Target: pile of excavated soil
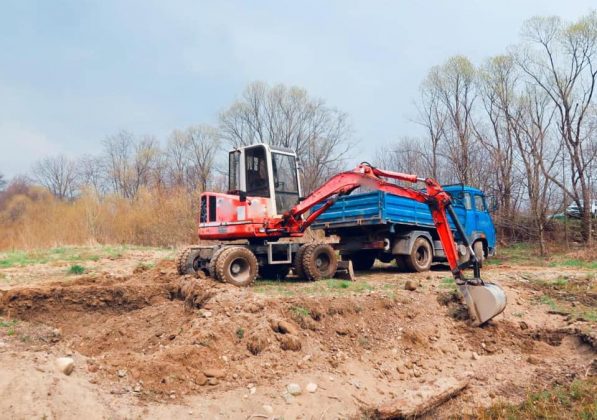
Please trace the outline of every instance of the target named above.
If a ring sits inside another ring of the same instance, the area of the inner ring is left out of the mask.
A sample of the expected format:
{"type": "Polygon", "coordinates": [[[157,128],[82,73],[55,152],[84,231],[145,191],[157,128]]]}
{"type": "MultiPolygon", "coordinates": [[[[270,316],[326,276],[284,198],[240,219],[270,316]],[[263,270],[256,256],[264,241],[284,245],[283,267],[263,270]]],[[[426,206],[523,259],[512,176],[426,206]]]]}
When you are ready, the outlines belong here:
{"type": "Polygon", "coordinates": [[[328,372],[358,378],[355,363],[366,367],[381,381],[394,384],[389,396],[395,396],[423,381],[468,374],[475,378],[462,398],[448,403],[446,409],[455,411],[481,403],[487,404],[497,395],[509,397],[524,394],[531,380],[549,384],[558,378],[583,374],[594,359],[595,349],[590,340],[571,329],[529,325],[519,320],[502,316],[480,329],[468,325],[459,302],[444,293],[399,290],[392,298],[379,291],[342,296],[271,297],[211,280],[177,276],[173,263],[165,261],[152,270],[138,270],[130,276],[111,276],[83,277],[74,282],[57,282],[37,287],[14,288],[0,293],[0,315],[21,320],[31,333],[32,341],[21,346],[34,346],[36,350],[58,346],[86,356],[86,369],[99,384],[118,392],[128,392],[146,400],[169,401],[188,394],[219,393],[253,384],[264,385],[307,371],[328,372]]]}

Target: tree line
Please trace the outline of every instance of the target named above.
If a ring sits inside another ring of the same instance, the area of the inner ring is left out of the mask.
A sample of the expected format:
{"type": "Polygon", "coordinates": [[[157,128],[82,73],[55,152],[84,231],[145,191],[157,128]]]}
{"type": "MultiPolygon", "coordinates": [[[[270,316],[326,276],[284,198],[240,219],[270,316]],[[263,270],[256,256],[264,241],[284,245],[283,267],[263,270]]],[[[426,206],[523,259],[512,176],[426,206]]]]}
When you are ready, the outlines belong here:
{"type": "MultiPolygon", "coordinates": [[[[378,150],[375,164],[380,167],[437,178],[442,184],[458,182],[479,187],[495,198],[499,204],[497,219],[502,237],[515,239],[517,229],[530,227],[544,252],[545,230],[551,213],[575,202],[582,210],[582,239],[588,243],[592,242],[592,223],[589,204],[595,196],[597,160],[597,110],[594,93],[597,76],[597,13],[593,12],[569,24],[556,17],[535,17],[524,23],[520,44],[501,55],[492,57],[476,67],[466,56],[455,56],[430,69],[420,88],[420,96],[416,99],[415,119],[424,130],[424,136],[405,137],[378,150]]],[[[108,136],[103,142],[101,154],[74,158],[62,155],[43,158],[34,164],[29,175],[32,181],[43,186],[60,200],[75,200],[84,192],[90,192],[101,198],[111,194],[134,201],[143,190],[162,193],[184,190],[192,200],[203,190],[226,190],[225,151],[233,147],[260,142],[295,149],[301,161],[304,190],[310,192],[345,165],[346,154],[351,146],[352,131],[348,115],[311,96],[303,88],[254,82],[247,87],[238,100],[220,114],[217,126],[199,125],[172,131],[164,146],[152,135],[141,136],[125,131],[108,136]]],[[[0,190],[6,187],[6,181],[0,175],[0,190]]]]}
{"type": "Polygon", "coordinates": [[[592,240],[591,200],[596,198],[597,152],[597,109],[595,99],[595,87],[597,72],[597,13],[593,12],[569,24],[557,17],[535,17],[523,23],[521,43],[502,55],[494,56],[477,67],[465,56],[456,56],[431,69],[421,86],[417,106],[417,121],[425,130],[426,136],[416,139],[404,138],[380,151],[377,160],[385,165],[409,172],[428,173],[445,183],[459,182],[480,187],[494,196],[499,203],[498,220],[505,236],[521,226],[515,224],[519,213],[527,213],[543,253],[545,229],[554,210],[563,211],[568,203],[575,203],[581,210],[582,239],[589,244],[592,240]]]}

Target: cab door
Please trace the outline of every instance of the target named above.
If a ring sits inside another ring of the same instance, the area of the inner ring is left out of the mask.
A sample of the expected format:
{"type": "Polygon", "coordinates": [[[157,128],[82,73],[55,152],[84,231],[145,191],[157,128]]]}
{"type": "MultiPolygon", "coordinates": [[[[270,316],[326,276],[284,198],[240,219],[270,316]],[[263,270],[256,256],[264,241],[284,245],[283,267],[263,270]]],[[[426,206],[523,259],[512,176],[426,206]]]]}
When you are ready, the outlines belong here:
{"type": "Polygon", "coordinates": [[[495,229],[488,210],[484,196],[480,194],[473,194],[473,200],[475,224],[475,230],[481,232],[485,235],[490,248],[493,248],[495,241],[495,229]]]}

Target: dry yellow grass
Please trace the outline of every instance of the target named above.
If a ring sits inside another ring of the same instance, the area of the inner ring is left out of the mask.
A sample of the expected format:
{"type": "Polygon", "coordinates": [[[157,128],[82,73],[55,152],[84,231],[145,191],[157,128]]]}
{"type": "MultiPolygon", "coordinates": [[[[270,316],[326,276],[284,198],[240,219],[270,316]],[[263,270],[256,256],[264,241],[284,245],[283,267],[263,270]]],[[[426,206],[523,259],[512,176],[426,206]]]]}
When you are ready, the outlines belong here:
{"type": "Polygon", "coordinates": [[[26,249],[67,245],[118,243],[135,244],[153,246],[169,246],[196,241],[196,223],[197,207],[185,190],[171,190],[167,192],[142,190],[134,200],[128,200],[115,195],[110,195],[102,198],[91,192],[85,192],[75,201],[60,201],[48,193],[40,189],[27,193],[13,195],[4,205],[0,215],[0,249],[26,249]]]}

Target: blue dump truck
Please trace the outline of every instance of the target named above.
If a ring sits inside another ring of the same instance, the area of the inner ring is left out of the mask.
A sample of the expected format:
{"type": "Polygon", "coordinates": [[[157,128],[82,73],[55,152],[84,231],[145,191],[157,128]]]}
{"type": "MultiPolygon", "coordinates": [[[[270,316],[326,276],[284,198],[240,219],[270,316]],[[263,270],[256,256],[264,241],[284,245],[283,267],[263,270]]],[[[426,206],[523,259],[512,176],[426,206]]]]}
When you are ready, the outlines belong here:
{"type": "MultiPolygon", "coordinates": [[[[366,270],[372,267],[376,259],[388,263],[395,259],[399,267],[409,270],[420,272],[429,270],[433,262],[446,262],[444,251],[436,231],[428,205],[410,199],[379,191],[375,191],[341,197],[313,223],[312,229],[323,229],[327,235],[337,235],[340,239],[337,247],[343,260],[351,260],[355,270],[366,270]]],[[[459,184],[443,186],[444,190],[452,197],[453,207],[480,262],[495,253],[496,239],[495,228],[491,218],[484,193],[480,190],[469,186],[459,184]]],[[[470,252],[464,245],[453,224],[450,220],[457,244],[461,263],[470,260],[470,252]]]]}

